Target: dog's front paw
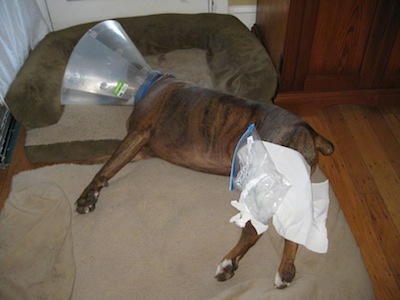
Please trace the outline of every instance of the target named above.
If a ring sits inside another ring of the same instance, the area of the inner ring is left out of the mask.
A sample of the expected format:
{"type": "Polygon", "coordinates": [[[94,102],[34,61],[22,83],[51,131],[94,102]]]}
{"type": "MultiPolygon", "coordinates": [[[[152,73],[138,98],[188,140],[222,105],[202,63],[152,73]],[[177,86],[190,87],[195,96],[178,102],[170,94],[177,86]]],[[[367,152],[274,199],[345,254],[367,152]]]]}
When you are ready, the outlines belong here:
{"type": "Polygon", "coordinates": [[[294,265],[292,264],[290,264],[286,266],[281,275],[279,271],[275,274],[274,286],[279,289],[283,289],[289,286],[290,286],[290,284],[294,278],[296,273],[296,269],[294,265]]]}
{"type": "Polygon", "coordinates": [[[290,282],[288,282],[284,281],[278,271],[275,275],[274,286],[278,289],[283,289],[289,286],[290,286],[290,282]]]}
{"type": "Polygon", "coordinates": [[[218,266],[217,269],[215,277],[218,281],[225,281],[233,277],[234,273],[238,268],[238,265],[235,260],[224,259],[218,266]]]}
{"type": "Polygon", "coordinates": [[[86,195],[82,195],[76,202],[76,211],[80,214],[86,214],[94,210],[97,201],[98,195],[99,194],[93,191],[89,191],[86,195]]]}

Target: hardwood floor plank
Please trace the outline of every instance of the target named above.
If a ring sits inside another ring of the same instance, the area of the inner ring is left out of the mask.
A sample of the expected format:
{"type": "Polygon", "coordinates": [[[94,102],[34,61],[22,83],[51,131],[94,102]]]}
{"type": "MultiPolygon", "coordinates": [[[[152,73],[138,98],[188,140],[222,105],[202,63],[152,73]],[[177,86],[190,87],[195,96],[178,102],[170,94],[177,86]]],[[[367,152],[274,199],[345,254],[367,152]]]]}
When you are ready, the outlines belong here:
{"type": "MultiPolygon", "coordinates": [[[[371,214],[370,210],[366,205],[363,193],[357,186],[359,179],[355,180],[353,175],[354,171],[349,170],[349,166],[355,163],[348,162],[354,154],[349,155],[349,153],[354,146],[354,142],[348,141],[349,129],[342,114],[338,107],[324,111],[313,118],[307,118],[311,125],[335,144],[336,149],[332,157],[322,157],[320,160],[320,166],[330,180],[332,186],[338,198],[338,200],[360,248],[364,262],[369,273],[374,286],[375,294],[378,299],[395,299],[400,292],[400,288],[396,281],[392,265],[386,256],[388,251],[380,241],[381,237],[377,232],[374,224],[371,220],[371,214]]],[[[365,178],[365,182],[371,181],[371,179],[365,178]]]]}
{"type": "Polygon", "coordinates": [[[387,156],[388,161],[396,172],[399,179],[400,177],[400,118],[393,112],[388,111],[384,110],[380,110],[377,108],[372,108],[364,107],[363,109],[365,116],[373,130],[380,144],[385,151],[387,156]]]}
{"type": "MultiPolygon", "coordinates": [[[[379,189],[376,182],[381,174],[376,175],[371,171],[369,166],[374,165],[370,162],[379,147],[378,143],[374,139],[368,124],[363,117],[361,107],[357,106],[348,106],[339,111],[344,118],[345,122],[340,122],[336,123],[337,130],[333,136],[342,136],[345,147],[341,147],[342,156],[346,158],[346,163],[354,184],[356,190],[359,195],[371,221],[374,227],[386,257],[393,271],[393,276],[400,287],[400,274],[395,270],[400,270],[400,261],[397,256],[396,253],[400,247],[400,236],[384,198],[379,189]]],[[[373,170],[377,171],[378,167],[373,170]]]]}
{"type": "MultiPolygon", "coordinates": [[[[347,123],[350,124],[349,129],[354,137],[354,140],[362,159],[365,163],[370,175],[369,177],[374,181],[374,185],[368,185],[369,190],[362,189],[367,194],[371,193],[376,195],[377,201],[384,201],[387,209],[382,215],[388,214],[394,223],[394,230],[399,234],[396,228],[400,228],[400,181],[398,175],[399,170],[396,171],[395,166],[392,162],[400,163],[398,158],[390,157],[396,153],[400,157],[400,146],[391,140],[392,136],[390,130],[383,132],[384,123],[379,122],[380,111],[377,111],[372,115],[369,107],[353,107],[342,111],[347,123]],[[368,118],[368,110],[370,114],[368,118]],[[378,130],[378,135],[375,134],[378,130]]],[[[400,248],[400,235],[399,237],[399,250],[400,248]]],[[[384,223],[382,226],[388,225],[384,223]]]]}
{"type": "Polygon", "coordinates": [[[400,112],[384,111],[383,114],[383,116],[388,125],[391,129],[391,131],[395,133],[394,136],[399,144],[400,142],[400,112]]]}

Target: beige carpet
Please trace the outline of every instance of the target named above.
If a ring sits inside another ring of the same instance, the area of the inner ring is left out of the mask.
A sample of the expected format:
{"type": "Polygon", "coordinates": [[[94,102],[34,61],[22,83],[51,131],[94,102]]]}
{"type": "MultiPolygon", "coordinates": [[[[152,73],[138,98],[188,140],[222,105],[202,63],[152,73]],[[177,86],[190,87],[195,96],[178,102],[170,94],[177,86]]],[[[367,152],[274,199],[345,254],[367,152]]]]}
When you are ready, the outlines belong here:
{"type": "MultiPolygon", "coordinates": [[[[21,173],[14,177],[12,191],[0,216],[0,299],[9,299],[83,299],[317,299],[373,299],[373,291],[358,248],[332,192],[327,225],[330,243],[328,254],[315,254],[301,246],[297,258],[297,275],[292,285],[284,290],[273,289],[273,278],[278,266],[283,242],[271,226],[258,243],[243,259],[235,276],[227,282],[218,282],[213,278],[216,267],[225,254],[237,241],[241,230],[237,226],[229,223],[229,219],[237,212],[229,203],[239,195],[228,191],[229,178],[200,173],[172,165],[158,159],[152,159],[127,165],[111,182],[110,186],[104,189],[96,209],[93,213],[83,216],[70,211],[76,198],[101,166],[58,165],[21,173]],[[36,214],[35,218],[25,218],[36,214]]],[[[320,173],[316,177],[319,182],[323,177],[320,173]]]]}

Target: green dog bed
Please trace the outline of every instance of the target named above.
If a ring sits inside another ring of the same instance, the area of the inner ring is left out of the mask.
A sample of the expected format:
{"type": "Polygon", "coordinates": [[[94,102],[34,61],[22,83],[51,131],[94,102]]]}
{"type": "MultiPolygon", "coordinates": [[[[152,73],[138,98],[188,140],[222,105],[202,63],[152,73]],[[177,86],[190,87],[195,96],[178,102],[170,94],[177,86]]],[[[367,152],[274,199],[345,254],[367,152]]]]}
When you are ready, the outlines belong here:
{"type": "MultiPolygon", "coordinates": [[[[268,54],[256,37],[237,19],[231,15],[208,14],[164,14],[116,19],[121,25],[152,67],[151,68],[174,74],[177,78],[193,81],[204,86],[263,102],[271,102],[277,89],[278,77],[268,54]]],[[[28,158],[34,162],[94,161],[99,158],[110,155],[126,133],[125,124],[132,108],[121,106],[61,106],[60,101],[60,89],[65,68],[72,50],[84,33],[97,23],[88,23],[49,33],[30,54],[7,93],[5,100],[13,115],[27,130],[25,148],[28,158]]]]}

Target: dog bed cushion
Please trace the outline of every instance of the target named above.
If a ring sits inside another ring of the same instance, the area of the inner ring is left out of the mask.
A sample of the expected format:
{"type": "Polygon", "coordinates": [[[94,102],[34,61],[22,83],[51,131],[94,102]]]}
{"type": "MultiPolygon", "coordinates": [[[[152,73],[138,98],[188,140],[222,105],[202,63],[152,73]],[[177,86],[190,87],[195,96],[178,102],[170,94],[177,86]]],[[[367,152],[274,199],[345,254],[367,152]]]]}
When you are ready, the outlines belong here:
{"type": "MultiPolygon", "coordinates": [[[[110,185],[102,191],[95,211],[83,216],[72,211],[75,200],[102,165],[85,165],[62,164],[20,173],[14,177],[12,190],[0,217],[0,299],[24,299],[20,295],[32,291],[46,299],[146,299],[336,299],[374,299],[373,289],[356,243],[332,190],[330,192],[330,204],[327,222],[329,248],[327,254],[317,254],[301,246],[296,257],[297,274],[291,286],[283,290],[278,290],[273,287],[275,273],[278,267],[283,247],[283,238],[278,235],[273,226],[263,235],[258,243],[244,256],[234,277],[225,282],[217,282],[214,278],[216,268],[225,254],[232,248],[239,238],[241,230],[228,220],[236,211],[229,202],[238,197],[237,193],[228,191],[229,177],[200,173],[177,166],[158,159],[150,159],[128,164],[110,181],[110,185]],[[22,203],[30,203],[22,210],[13,209],[22,203]]],[[[319,182],[326,179],[318,169],[312,180],[319,182]]]]}
{"type": "MultiPolygon", "coordinates": [[[[119,134],[106,136],[101,131],[112,131],[125,121],[130,112],[130,108],[64,108],[60,103],[60,89],[65,68],[73,48],[86,31],[96,23],[88,23],[49,33],[30,54],[10,88],[5,98],[6,102],[15,118],[28,129],[26,149],[28,157],[33,161],[58,162],[89,159],[95,156],[109,155],[122,138],[119,134]],[[63,117],[68,119],[62,121],[70,125],[59,131],[53,127],[49,129],[57,136],[64,135],[65,141],[52,140],[45,142],[37,138],[49,136],[47,130],[49,126],[59,123],[63,117]],[[69,134],[74,130],[94,132],[88,137],[77,139],[69,134]],[[114,121],[102,122],[109,118],[119,120],[114,126],[109,127],[114,121]],[[86,124],[78,124],[86,118],[86,124]],[[41,128],[31,134],[30,130],[41,128]]],[[[277,75],[270,58],[258,39],[237,19],[231,15],[208,14],[165,14],[116,19],[128,34],[145,57],[157,56],[151,67],[158,68],[169,57],[164,54],[180,49],[195,50],[194,56],[198,55],[198,49],[203,50],[203,65],[207,67],[205,73],[210,78],[202,80],[191,79],[200,84],[208,83],[212,88],[260,101],[270,102],[276,92],[277,84],[277,75]]],[[[174,54],[167,65],[187,65],[185,72],[181,74],[172,68],[171,73],[184,79],[190,70],[197,70],[198,66],[189,58],[174,54]]]]}

